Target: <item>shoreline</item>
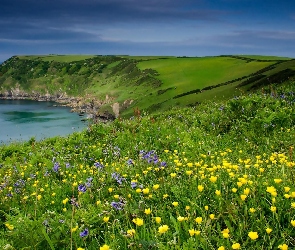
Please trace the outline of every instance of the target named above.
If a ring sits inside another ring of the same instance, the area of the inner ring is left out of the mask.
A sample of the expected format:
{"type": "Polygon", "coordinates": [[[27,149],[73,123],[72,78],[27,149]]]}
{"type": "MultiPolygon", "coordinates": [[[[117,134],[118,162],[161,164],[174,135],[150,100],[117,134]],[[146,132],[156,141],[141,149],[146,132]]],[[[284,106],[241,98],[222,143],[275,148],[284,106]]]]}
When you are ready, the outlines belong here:
{"type": "Polygon", "coordinates": [[[99,111],[101,106],[102,106],[103,102],[96,100],[92,98],[91,99],[87,99],[80,97],[71,97],[64,94],[52,95],[48,94],[44,95],[40,95],[39,93],[33,94],[29,94],[25,93],[14,95],[11,93],[0,93],[0,99],[5,100],[29,100],[41,102],[50,101],[58,104],[53,106],[62,106],[71,108],[70,112],[78,113],[76,114],[81,115],[87,115],[87,119],[91,119],[95,122],[106,122],[115,120],[116,116],[108,112],[104,112],[102,113],[99,111]]]}

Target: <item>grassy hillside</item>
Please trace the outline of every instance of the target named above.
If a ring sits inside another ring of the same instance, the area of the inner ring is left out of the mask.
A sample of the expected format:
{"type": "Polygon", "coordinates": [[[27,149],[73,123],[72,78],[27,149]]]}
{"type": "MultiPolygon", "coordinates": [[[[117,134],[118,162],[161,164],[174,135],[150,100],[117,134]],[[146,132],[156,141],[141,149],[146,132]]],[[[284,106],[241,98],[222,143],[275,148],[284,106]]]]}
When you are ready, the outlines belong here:
{"type": "Polygon", "coordinates": [[[280,85],[265,87],[263,91],[233,98],[227,101],[212,101],[188,108],[177,108],[148,115],[137,111],[131,119],[118,119],[111,123],[93,125],[81,133],[76,133],[64,138],[57,137],[37,142],[33,138],[28,142],[0,147],[0,247],[4,249],[77,249],[81,250],[130,249],[190,250],[235,249],[255,250],[260,249],[295,249],[295,180],[294,143],[295,115],[294,104],[295,82],[289,81],[280,85]]]}
{"type": "Polygon", "coordinates": [[[110,106],[114,103],[119,103],[121,116],[131,116],[135,108],[151,112],[168,110],[176,106],[182,107],[195,105],[207,100],[216,99],[227,99],[250,91],[254,91],[270,84],[285,82],[295,75],[295,60],[288,58],[257,56],[228,56],[193,58],[184,57],[132,56],[56,55],[42,55],[38,56],[26,56],[12,57],[0,66],[0,93],[9,90],[22,90],[26,92],[34,91],[42,94],[65,95],[85,97],[85,100],[97,99],[102,100],[108,100],[101,110],[113,111],[110,106]]]}

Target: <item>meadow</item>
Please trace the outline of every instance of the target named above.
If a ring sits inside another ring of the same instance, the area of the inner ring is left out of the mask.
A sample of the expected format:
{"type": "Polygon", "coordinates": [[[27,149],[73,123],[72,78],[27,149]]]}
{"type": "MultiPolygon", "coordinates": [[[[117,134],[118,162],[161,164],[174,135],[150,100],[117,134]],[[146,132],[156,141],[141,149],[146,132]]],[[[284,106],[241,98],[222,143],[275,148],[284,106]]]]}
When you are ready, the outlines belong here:
{"type": "Polygon", "coordinates": [[[259,92],[235,97],[226,101],[211,101],[189,108],[173,108],[165,112],[148,113],[134,108],[134,115],[128,119],[116,119],[113,123],[99,124],[90,124],[87,130],[64,138],[58,137],[37,141],[33,138],[28,142],[3,146],[0,150],[0,220],[0,248],[5,249],[101,249],[185,249],[215,250],[234,249],[284,249],[295,249],[295,191],[294,130],[295,122],[294,97],[295,89],[294,80],[284,84],[267,87],[259,92]]]}

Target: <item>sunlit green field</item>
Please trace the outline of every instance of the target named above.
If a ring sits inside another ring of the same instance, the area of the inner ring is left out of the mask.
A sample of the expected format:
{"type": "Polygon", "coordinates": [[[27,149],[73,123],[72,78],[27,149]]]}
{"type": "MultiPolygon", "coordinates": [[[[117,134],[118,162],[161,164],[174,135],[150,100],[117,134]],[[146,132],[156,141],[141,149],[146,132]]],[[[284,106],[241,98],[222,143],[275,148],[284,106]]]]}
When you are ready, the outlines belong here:
{"type": "Polygon", "coordinates": [[[65,138],[53,138],[38,142],[33,139],[22,144],[11,144],[0,148],[0,220],[0,248],[5,249],[137,249],[211,249],[243,249],[247,250],[268,249],[295,249],[295,195],[294,128],[295,124],[294,97],[294,82],[290,81],[288,85],[264,90],[262,94],[238,97],[222,102],[212,101],[193,108],[174,109],[149,115],[138,109],[129,120],[118,119],[111,123],[90,125],[88,129],[65,138]]]}

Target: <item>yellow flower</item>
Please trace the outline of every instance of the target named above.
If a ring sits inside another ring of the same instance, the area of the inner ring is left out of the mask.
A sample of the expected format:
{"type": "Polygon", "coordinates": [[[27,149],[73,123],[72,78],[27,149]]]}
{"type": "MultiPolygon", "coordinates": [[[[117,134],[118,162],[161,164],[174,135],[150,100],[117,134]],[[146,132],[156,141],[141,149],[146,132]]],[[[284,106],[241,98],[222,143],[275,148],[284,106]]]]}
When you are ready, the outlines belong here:
{"type": "Polygon", "coordinates": [[[141,193],[143,191],[139,188],[137,188],[136,191],[137,193],[141,193]]]}
{"type": "Polygon", "coordinates": [[[110,247],[109,246],[105,244],[105,246],[104,244],[101,248],[100,246],[100,250],[110,250],[110,247]]]}
{"type": "Polygon", "coordinates": [[[163,225],[158,228],[158,232],[161,234],[166,233],[169,229],[170,228],[166,225],[163,225]]]}
{"type": "Polygon", "coordinates": [[[292,202],[291,205],[292,208],[295,208],[295,202],[292,202]]]}
{"type": "Polygon", "coordinates": [[[163,199],[167,198],[169,195],[168,194],[164,194],[163,197],[163,199]]]}
{"type": "Polygon", "coordinates": [[[161,223],[161,217],[155,217],[156,224],[157,222],[158,224],[161,223]]]}
{"type": "Polygon", "coordinates": [[[227,228],[226,228],[222,230],[222,233],[229,233],[229,229],[227,228]]]}
{"type": "Polygon", "coordinates": [[[173,178],[176,177],[177,174],[176,173],[172,173],[169,175],[173,178]]]}
{"type": "Polygon", "coordinates": [[[64,205],[70,200],[68,198],[67,198],[63,200],[62,202],[64,205]]]}
{"type": "Polygon", "coordinates": [[[282,179],[274,179],[274,182],[278,184],[282,182],[282,179]]]}
{"type": "Polygon", "coordinates": [[[204,190],[204,186],[200,185],[197,186],[199,187],[197,187],[200,192],[202,192],[204,190]]]}
{"type": "Polygon", "coordinates": [[[14,226],[8,223],[5,223],[5,225],[8,229],[8,230],[12,231],[14,228],[14,226]]]}
{"type": "Polygon", "coordinates": [[[217,177],[216,176],[212,176],[208,179],[213,183],[217,181],[217,177]]]}
{"type": "Polygon", "coordinates": [[[258,233],[256,232],[252,232],[252,231],[248,233],[248,236],[251,238],[249,239],[256,240],[258,237],[258,233]]]}
{"type": "Polygon", "coordinates": [[[71,232],[75,232],[78,228],[78,226],[77,226],[73,228],[72,227],[71,232]]]}
{"type": "Polygon", "coordinates": [[[180,216],[176,218],[178,219],[177,220],[181,222],[185,220],[185,217],[180,216]]]}
{"type": "Polygon", "coordinates": [[[132,221],[138,226],[142,226],[144,223],[143,219],[138,218],[134,218],[132,221]]]}
{"type": "Polygon", "coordinates": [[[38,195],[37,198],[37,200],[40,200],[42,197],[42,195],[38,195]]]}
{"type": "Polygon", "coordinates": [[[189,229],[188,231],[191,237],[195,235],[198,235],[202,232],[201,231],[193,229],[189,229]]]}
{"type": "Polygon", "coordinates": [[[244,184],[242,182],[237,182],[238,187],[240,187],[244,184]]]}
{"type": "Polygon", "coordinates": [[[209,216],[212,221],[215,217],[215,215],[214,214],[210,214],[209,216]]]}
{"type": "Polygon", "coordinates": [[[208,206],[207,206],[204,207],[207,212],[209,208],[208,206]]]}
{"type": "Polygon", "coordinates": [[[275,206],[271,206],[270,210],[273,212],[276,212],[276,207],[275,206]]]}
{"type": "Polygon", "coordinates": [[[119,199],[119,195],[114,195],[115,200],[116,199],[119,199]]]}
{"type": "Polygon", "coordinates": [[[186,174],[190,176],[193,172],[194,171],[189,170],[185,172],[187,173],[186,174]]]}
{"type": "Polygon", "coordinates": [[[225,232],[222,233],[222,234],[224,238],[229,238],[230,237],[229,233],[225,232]]]}
{"type": "Polygon", "coordinates": [[[221,191],[220,190],[216,190],[215,193],[218,197],[219,196],[221,195],[221,191]]]}
{"type": "Polygon", "coordinates": [[[159,184],[155,184],[153,187],[154,190],[157,190],[159,188],[159,184]]]}
{"type": "Polygon", "coordinates": [[[272,193],[276,192],[276,191],[275,187],[271,186],[269,188],[268,186],[266,190],[268,193],[272,193]]]}
{"type": "Polygon", "coordinates": [[[113,188],[108,188],[108,190],[110,193],[113,192],[113,188]]]}
{"type": "Polygon", "coordinates": [[[127,229],[127,234],[131,236],[133,236],[135,234],[135,230],[133,229],[129,229],[128,231],[127,229]]]}
{"type": "Polygon", "coordinates": [[[144,213],[148,215],[152,213],[150,212],[152,212],[150,208],[146,209],[145,209],[144,213]]]}
{"type": "Polygon", "coordinates": [[[285,192],[289,192],[290,191],[290,187],[284,187],[285,192]]]}
{"type": "Polygon", "coordinates": [[[266,228],[267,235],[268,233],[269,235],[272,231],[272,229],[270,228],[266,228]]]}
{"type": "Polygon", "coordinates": [[[237,192],[237,188],[232,188],[232,192],[236,193],[237,192]]]}
{"type": "Polygon", "coordinates": [[[295,220],[291,220],[291,223],[294,228],[295,226],[295,220]]]}
{"type": "Polygon", "coordinates": [[[241,197],[240,198],[244,201],[245,201],[245,200],[247,197],[248,196],[243,194],[239,196],[241,197]]]}
{"type": "Polygon", "coordinates": [[[232,245],[232,249],[240,249],[240,244],[239,243],[235,243],[232,245]]]}
{"type": "Polygon", "coordinates": [[[284,244],[280,245],[277,247],[282,250],[288,250],[288,245],[284,244]]]}
{"type": "Polygon", "coordinates": [[[223,246],[221,246],[217,249],[220,250],[225,250],[225,247],[223,246]]]}
{"type": "Polygon", "coordinates": [[[251,208],[248,210],[252,213],[256,212],[256,209],[252,208],[251,208]]]}
{"type": "Polygon", "coordinates": [[[172,202],[172,204],[175,208],[176,207],[180,204],[177,202],[172,202]]]}
{"type": "Polygon", "coordinates": [[[109,217],[103,217],[103,220],[106,224],[109,220],[109,217]]]}
{"type": "Polygon", "coordinates": [[[149,192],[149,188],[146,188],[142,190],[143,194],[148,194],[149,192]]]}
{"type": "Polygon", "coordinates": [[[249,188],[245,188],[244,190],[244,194],[247,195],[250,193],[250,189],[249,188]]]}
{"type": "Polygon", "coordinates": [[[202,222],[202,217],[197,217],[195,220],[196,223],[201,224],[202,222]]]}
{"type": "Polygon", "coordinates": [[[190,206],[186,206],[185,209],[186,210],[190,210],[190,206]]]}
{"type": "Polygon", "coordinates": [[[76,249],[78,250],[83,250],[85,249],[80,247],[78,248],[76,249]]]}
{"type": "Polygon", "coordinates": [[[190,236],[194,236],[195,232],[195,230],[193,229],[189,229],[188,231],[190,235],[190,236]]]}

